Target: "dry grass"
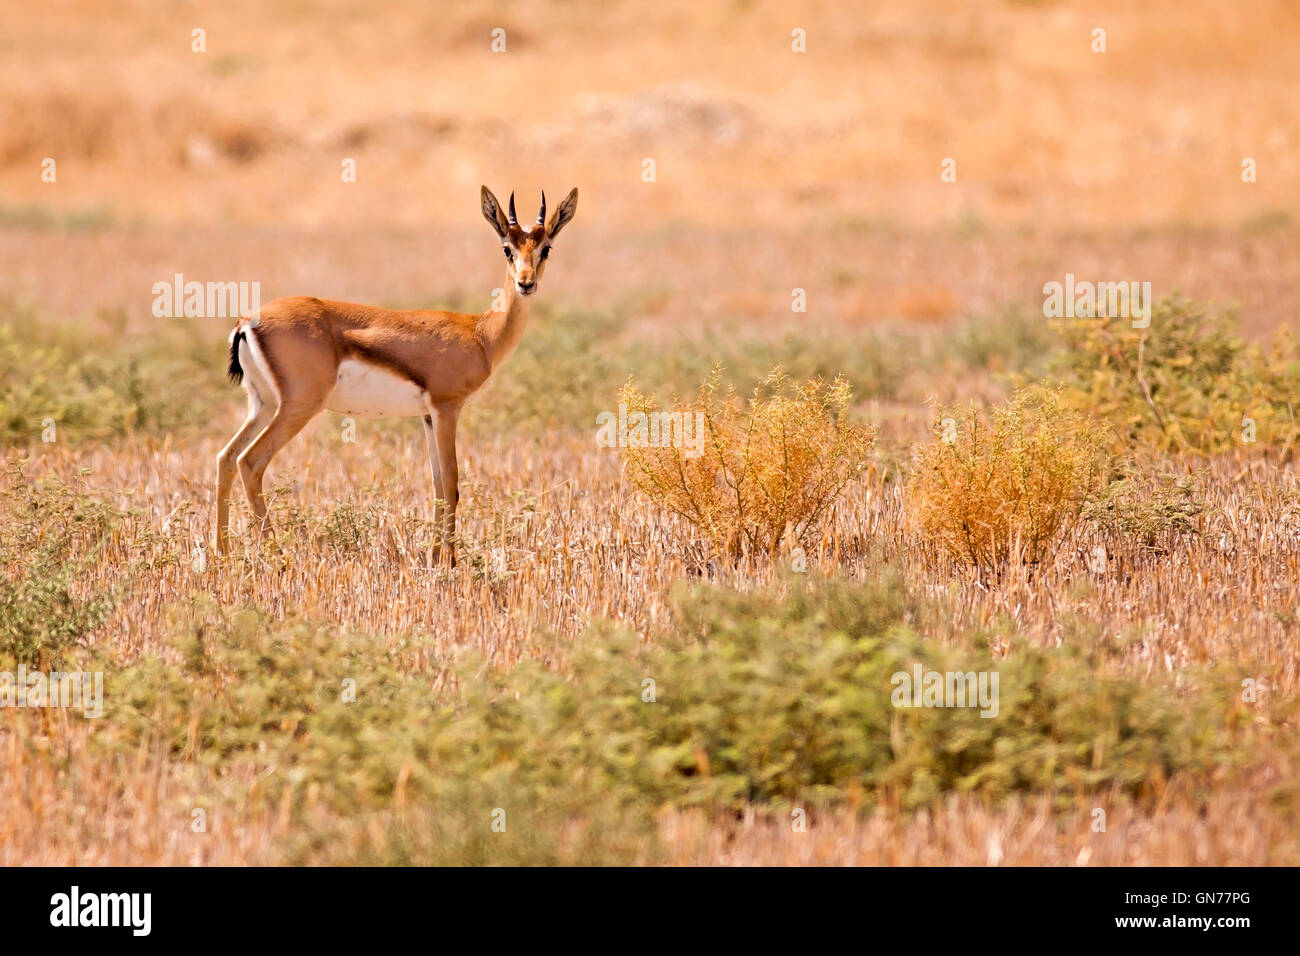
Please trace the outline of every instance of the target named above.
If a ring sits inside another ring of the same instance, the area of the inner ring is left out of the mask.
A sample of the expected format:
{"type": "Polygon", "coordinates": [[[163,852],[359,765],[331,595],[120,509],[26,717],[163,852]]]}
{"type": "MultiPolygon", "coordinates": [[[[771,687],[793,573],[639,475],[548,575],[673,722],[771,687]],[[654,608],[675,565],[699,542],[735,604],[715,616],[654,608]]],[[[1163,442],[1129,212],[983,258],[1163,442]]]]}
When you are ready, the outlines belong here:
{"type": "MultiPolygon", "coordinates": [[[[681,548],[685,529],[625,484],[614,450],[592,455],[589,437],[556,434],[469,442],[465,466],[471,480],[463,511],[471,558],[458,574],[431,569],[423,551],[427,492],[416,430],[379,433],[349,447],[323,421],[285,453],[274,510],[285,533],[273,552],[251,546],[200,574],[192,566],[192,543],[206,534],[211,492],[203,480],[221,440],[216,433],[186,444],[143,436],[113,445],[10,449],[7,459],[37,452],[27,471],[85,478],[86,488],[133,513],[79,588],[91,595],[118,586],[124,569],[142,566],[119,609],[94,634],[94,644],[124,661],[171,656],[169,608],[206,593],[226,607],[259,606],[273,616],[347,623],[374,635],[419,634],[419,647],[401,665],[441,694],[456,686],[455,663],[470,649],[501,669],[530,658],[563,670],[566,644],[594,617],[621,621],[651,642],[666,622],[668,591],[699,569],[681,548]],[[338,501],[357,504],[351,519],[339,519],[338,501]]],[[[1096,653],[1098,673],[1168,680],[1194,668],[1230,663],[1256,677],[1269,700],[1290,700],[1298,679],[1296,578],[1300,573],[1300,485],[1294,470],[1222,460],[1213,466],[1202,490],[1208,508],[1195,535],[1176,535],[1161,549],[1079,528],[1036,576],[1010,572],[996,589],[965,582],[963,569],[907,530],[900,487],[876,477],[852,488],[828,524],[812,566],[856,578],[882,558],[900,562],[908,577],[935,598],[915,624],[932,639],[961,646],[983,631],[997,644],[1012,633],[1038,646],[1073,645],[1096,653]],[[1091,571],[1087,557],[1099,543],[1107,550],[1106,571],[1091,571]]],[[[783,822],[742,826],[668,817],[661,824],[662,849],[644,857],[682,862],[1295,863],[1300,857],[1294,825],[1293,756],[1261,750],[1205,797],[1195,786],[1115,811],[1106,834],[1090,833],[1086,818],[960,802],[917,818],[888,809],[866,822],[837,811],[815,818],[810,833],[792,840],[783,822]]],[[[50,717],[7,711],[0,743],[7,779],[22,782],[0,794],[4,862],[197,863],[284,862],[305,826],[329,823],[325,809],[293,812],[258,797],[254,772],[217,782],[150,746],[128,756],[95,753],[93,724],[62,712],[50,717]],[[207,834],[190,833],[188,813],[195,805],[209,808],[207,834]]],[[[717,581],[752,591],[778,587],[777,569],[762,567],[717,581]]],[[[1103,794],[1091,806],[1113,806],[1103,794]]]]}
{"type": "Polygon", "coordinates": [[[793,832],[787,820],[750,820],[738,825],[712,826],[699,815],[672,818],[665,823],[672,852],[669,860],[676,865],[805,866],[1224,866],[1295,865],[1300,849],[1287,818],[1239,803],[1240,793],[1214,795],[1204,802],[1173,798],[1151,813],[1103,802],[1063,816],[1053,812],[1047,801],[991,809],[968,800],[953,799],[928,811],[903,816],[886,811],[865,819],[848,812],[817,820],[805,833],[793,832]],[[1096,808],[1106,811],[1106,832],[1095,832],[1096,808]]]}

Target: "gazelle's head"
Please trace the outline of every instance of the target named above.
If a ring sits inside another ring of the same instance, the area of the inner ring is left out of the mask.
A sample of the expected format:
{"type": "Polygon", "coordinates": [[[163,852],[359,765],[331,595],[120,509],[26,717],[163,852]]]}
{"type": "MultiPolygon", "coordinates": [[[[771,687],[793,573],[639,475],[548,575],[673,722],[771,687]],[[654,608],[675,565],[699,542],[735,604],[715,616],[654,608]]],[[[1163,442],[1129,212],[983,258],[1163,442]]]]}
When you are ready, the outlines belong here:
{"type": "Polygon", "coordinates": [[[508,265],[509,276],[519,294],[530,295],[536,291],[545,268],[553,241],[560,231],[573,217],[576,211],[578,191],[575,187],[552,213],[548,222],[546,215],[546,201],[544,191],[535,224],[525,227],[517,222],[513,191],[510,197],[507,213],[503,212],[495,196],[485,185],[481,190],[481,203],[484,216],[500,238],[508,265]]]}

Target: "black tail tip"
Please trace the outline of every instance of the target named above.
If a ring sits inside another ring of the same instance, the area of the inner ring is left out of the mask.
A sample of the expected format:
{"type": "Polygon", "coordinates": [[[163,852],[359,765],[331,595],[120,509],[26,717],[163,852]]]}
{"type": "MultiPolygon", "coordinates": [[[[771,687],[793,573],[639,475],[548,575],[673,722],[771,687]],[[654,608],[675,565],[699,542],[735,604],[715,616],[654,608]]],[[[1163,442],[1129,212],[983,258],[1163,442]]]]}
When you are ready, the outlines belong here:
{"type": "Polygon", "coordinates": [[[231,336],[229,354],[228,374],[232,383],[241,384],[244,373],[239,360],[239,347],[246,335],[245,330],[239,329],[231,336]]]}

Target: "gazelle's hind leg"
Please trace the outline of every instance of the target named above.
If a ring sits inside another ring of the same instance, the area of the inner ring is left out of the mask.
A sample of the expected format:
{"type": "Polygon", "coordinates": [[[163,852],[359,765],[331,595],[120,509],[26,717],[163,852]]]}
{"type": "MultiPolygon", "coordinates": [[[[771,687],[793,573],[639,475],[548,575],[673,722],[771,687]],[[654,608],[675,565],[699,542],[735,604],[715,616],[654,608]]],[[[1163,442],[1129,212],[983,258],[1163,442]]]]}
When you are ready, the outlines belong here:
{"type": "Polygon", "coordinates": [[[241,342],[240,347],[243,359],[244,383],[249,399],[248,414],[244,423],[217,456],[216,550],[219,555],[229,551],[229,498],[239,457],[271,421],[278,401],[272,385],[248,359],[247,346],[241,342]]]}
{"type": "Polygon", "coordinates": [[[267,508],[263,493],[263,478],[270,461],[324,406],[324,396],[316,399],[294,398],[282,396],[279,408],[267,426],[238,458],[239,470],[248,500],[261,525],[263,537],[270,535],[270,525],[267,519],[267,508]]]}
{"type": "Polygon", "coordinates": [[[217,553],[222,554],[228,553],[229,498],[239,456],[271,421],[273,414],[271,407],[255,392],[249,388],[249,413],[245,422],[217,456],[217,502],[216,525],[217,553]]]}
{"type": "Polygon", "coordinates": [[[268,328],[263,315],[263,323],[254,331],[249,331],[250,359],[278,400],[277,407],[269,422],[237,457],[239,471],[249,503],[261,525],[264,538],[270,532],[266,503],[262,491],[264,474],[271,460],[325,405],[337,382],[338,365],[330,341],[321,337],[298,343],[289,355],[281,355],[280,367],[293,367],[296,373],[290,377],[277,376],[274,371],[275,364],[268,362],[268,353],[276,349],[275,333],[268,328]]]}

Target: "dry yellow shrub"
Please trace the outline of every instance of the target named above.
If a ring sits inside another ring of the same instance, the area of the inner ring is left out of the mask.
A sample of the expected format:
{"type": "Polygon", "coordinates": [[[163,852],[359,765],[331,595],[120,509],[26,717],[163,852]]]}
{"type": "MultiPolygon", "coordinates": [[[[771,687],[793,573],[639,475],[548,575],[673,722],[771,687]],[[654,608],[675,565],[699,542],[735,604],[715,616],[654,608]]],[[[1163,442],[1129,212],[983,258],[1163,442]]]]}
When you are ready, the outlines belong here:
{"type": "Polygon", "coordinates": [[[1078,518],[1089,491],[1095,488],[1101,476],[1103,431],[1090,419],[1067,407],[1058,389],[1023,388],[994,411],[990,423],[973,404],[963,412],[940,410],[930,442],[915,447],[915,465],[906,489],[907,510],[912,527],[943,554],[994,576],[1012,560],[1034,565],[1047,557],[1059,536],[1078,518]]]}
{"type": "MultiPolygon", "coordinates": [[[[721,390],[717,368],[692,402],[675,404],[674,413],[690,416],[688,428],[698,426],[698,440],[687,448],[681,441],[652,443],[630,434],[623,451],[628,476],[637,488],[697,527],[716,553],[736,558],[761,552],[775,554],[784,540],[807,545],[845,486],[865,468],[875,435],[873,427],[850,424],[845,417],[852,393],[843,378],[829,383],[817,378],[796,386],[779,370],[771,372],[745,403],[731,389],[721,390]]],[[[640,412],[649,419],[665,415],[629,381],[619,394],[630,418],[640,412]]]]}

